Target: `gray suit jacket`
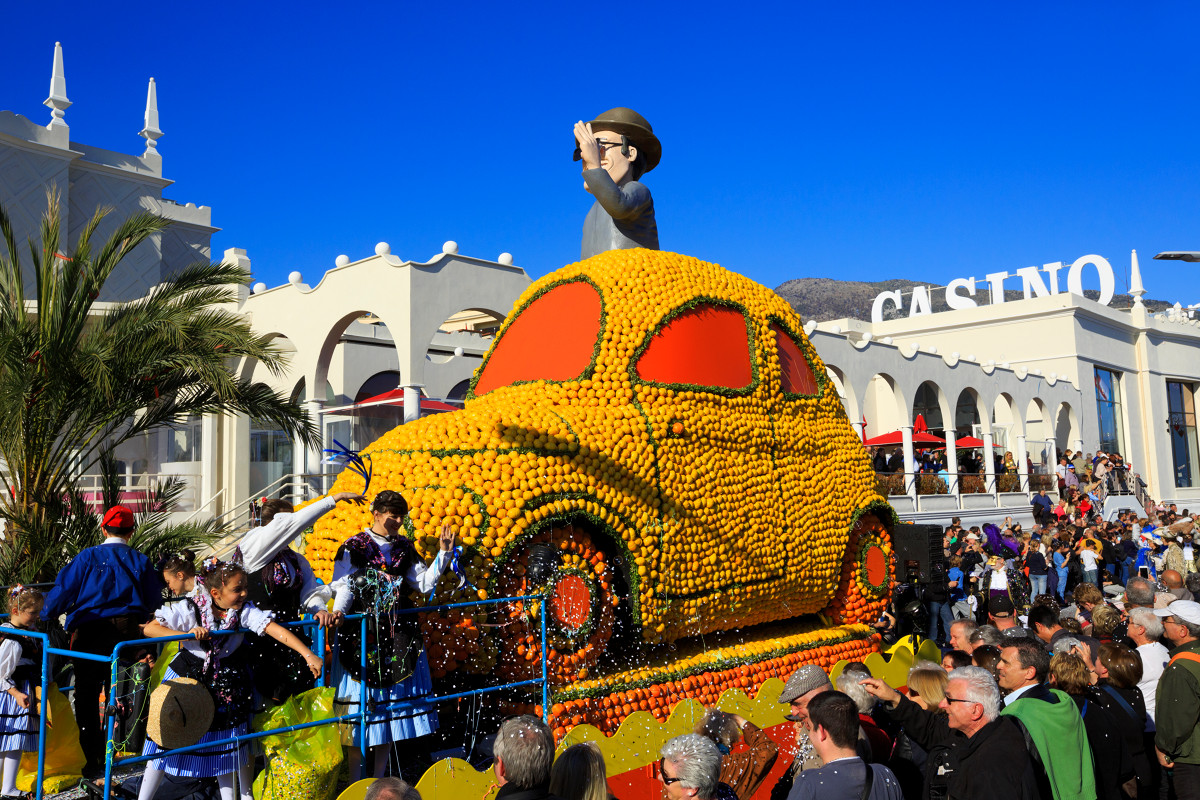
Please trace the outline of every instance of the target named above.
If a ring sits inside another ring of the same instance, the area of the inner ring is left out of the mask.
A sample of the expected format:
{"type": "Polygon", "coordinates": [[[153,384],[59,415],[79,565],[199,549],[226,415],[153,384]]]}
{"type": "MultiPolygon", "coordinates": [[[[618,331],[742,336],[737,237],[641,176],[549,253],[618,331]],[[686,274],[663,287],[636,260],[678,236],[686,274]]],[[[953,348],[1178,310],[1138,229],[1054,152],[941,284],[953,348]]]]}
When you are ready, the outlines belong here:
{"type": "Polygon", "coordinates": [[[581,257],[585,259],[608,250],[635,248],[659,249],[657,228],[652,197],[647,187],[636,181],[631,181],[619,188],[605,170],[598,168],[582,172],[585,182],[596,200],[586,217],[583,232],[581,257]]]}

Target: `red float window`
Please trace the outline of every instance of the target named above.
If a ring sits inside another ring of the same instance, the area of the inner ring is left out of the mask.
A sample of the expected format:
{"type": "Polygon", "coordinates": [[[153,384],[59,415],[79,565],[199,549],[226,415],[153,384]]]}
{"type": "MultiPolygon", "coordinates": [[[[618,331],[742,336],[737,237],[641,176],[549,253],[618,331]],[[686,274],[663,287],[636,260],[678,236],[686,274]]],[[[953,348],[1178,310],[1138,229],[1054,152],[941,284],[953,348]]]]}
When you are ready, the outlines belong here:
{"type": "Polygon", "coordinates": [[[475,396],[480,396],[496,388],[520,382],[540,380],[563,381],[581,378],[592,363],[601,329],[602,303],[598,290],[589,282],[578,280],[552,287],[520,310],[493,347],[474,389],[475,396]]]}
{"type": "Polygon", "coordinates": [[[776,322],[772,322],[770,327],[775,335],[777,351],[781,367],[781,382],[784,393],[810,396],[818,394],[819,390],[813,370],[800,347],[785,328],[776,322]]]}
{"type": "Polygon", "coordinates": [[[740,309],[708,303],[704,303],[680,313],[663,326],[652,338],[636,365],[636,376],[643,381],[664,384],[681,384],[712,388],[743,389],[750,387],[754,377],[745,315],[740,309]]]}

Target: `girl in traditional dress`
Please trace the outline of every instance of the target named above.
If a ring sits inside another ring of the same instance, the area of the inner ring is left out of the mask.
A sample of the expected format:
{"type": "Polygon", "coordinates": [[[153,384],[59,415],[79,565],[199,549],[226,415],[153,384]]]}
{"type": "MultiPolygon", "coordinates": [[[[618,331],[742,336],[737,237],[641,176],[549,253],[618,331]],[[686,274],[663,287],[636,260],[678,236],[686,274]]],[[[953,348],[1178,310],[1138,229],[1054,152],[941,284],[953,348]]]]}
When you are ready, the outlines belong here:
{"type": "MultiPolygon", "coordinates": [[[[297,512],[286,500],[264,499],[261,508],[261,526],[248,532],[239,545],[248,578],[249,599],[256,607],[273,613],[275,621],[283,626],[298,621],[303,613],[311,613],[322,627],[328,628],[340,625],[341,615],[328,612],[329,587],[319,585],[306,558],[289,547],[290,543],[339,502],[363,502],[362,495],[350,492],[341,492],[319,500],[297,512]]],[[[313,687],[314,681],[303,659],[280,642],[266,637],[256,637],[247,643],[254,663],[272,663],[273,669],[254,671],[255,688],[266,704],[281,704],[290,697],[313,687]]],[[[292,632],[308,646],[312,643],[303,631],[294,628],[292,632]]]]}
{"type": "Polygon", "coordinates": [[[43,606],[43,596],[37,590],[16,585],[9,591],[9,620],[0,626],[0,704],[0,757],[3,761],[0,791],[4,798],[22,797],[15,785],[22,752],[37,752],[40,725],[35,685],[39,685],[42,659],[42,641],[36,638],[5,633],[10,630],[33,631],[43,606]]]}
{"type": "MultiPolygon", "coordinates": [[[[360,620],[349,621],[339,631],[339,658],[336,664],[338,715],[358,712],[362,681],[366,683],[369,702],[380,711],[368,711],[366,746],[373,752],[373,777],[384,776],[391,742],[427,735],[438,728],[435,707],[422,703],[405,710],[387,710],[399,701],[427,696],[432,692],[432,681],[416,615],[391,613],[411,606],[405,584],[426,595],[436,587],[438,579],[450,563],[455,534],[447,523],[441,528],[438,553],[432,564],[426,566],[401,528],[409,507],[400,493],[384,489],[373,499],[373,526],[345,541],[336,553],[333,577],[334,611],[342,614],[366,613],[368,646],[365,676],[360,663],[360,620]]],[[[359,725],[352,722],[353,740],[349,762],[352,777],[359,773],[359,725]]]]}
{"type": "Polygon", "coordinates": [[[161,558],[159,567],[164,581],[173,598],[194,597],[203,593],[203,586],[198,585],[196,578],[196,567],[194,561],[194,553],[190,549],[171,553],[161,558]]]}
{"type": "MultiPolygon", "coordinates": [[[[323,664],[292,632],[272,621],[272,616],[247,601],[247,574],[239,563],[207,559],[198,573],[206,592],[166,603],[144,628],[147,638],[193,634],[195,641],[184,640],[167,669],[164,680],[180,677],[194,678],[209,688],[217,709],[211,726],[197,744],[222,740],[247,733],[252,704],[252,683],[246,650],[240,648],[246,631],[259,636],[271,636],[302,655],[314,677],[320,674],[323,664]],[[233,635],[210,637],[211,631],[238,631],[233,635]]],[[[138,800],[152,800],[166,773],[187,777],[216,777],[222,800],[233,800],[239,793],[242,800],[251,799],[252,772],[248,746],[225,745],[148,761],[138,800]],[[234,787],[234,772],[238,774],[238,793],[234,787]]],[[[154,755],[163,750],[147,737],[142,755],[154,755]]]]}

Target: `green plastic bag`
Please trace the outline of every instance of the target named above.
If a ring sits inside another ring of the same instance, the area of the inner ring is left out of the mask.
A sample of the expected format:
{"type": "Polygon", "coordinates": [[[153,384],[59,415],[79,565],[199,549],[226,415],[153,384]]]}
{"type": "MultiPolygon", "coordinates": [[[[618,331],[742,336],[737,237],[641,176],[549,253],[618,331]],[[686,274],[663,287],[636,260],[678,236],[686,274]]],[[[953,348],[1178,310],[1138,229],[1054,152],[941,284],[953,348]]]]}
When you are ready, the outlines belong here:
{"type": "Polygon", "coordinates": [[[179,650],[180,641],[172,641],[164,645],[151,674],[147,691],[147,697],[153,693],[156,688],[160,685],[172,660],[179,650]]]}
{"type": "MultiPolygon", "coordinates": [[[[267,736],[259,740],[264,750],[266,767],[253,781],[254,800],[333,800],[343,753],[337,724],[321,726],[267,736]]],[[[312,689],[288,699],[284,704],[257,715],[254,720],[254,731],[262,731],[335,718],[333,704],[336,692],[333,687],[312,689]]]]}

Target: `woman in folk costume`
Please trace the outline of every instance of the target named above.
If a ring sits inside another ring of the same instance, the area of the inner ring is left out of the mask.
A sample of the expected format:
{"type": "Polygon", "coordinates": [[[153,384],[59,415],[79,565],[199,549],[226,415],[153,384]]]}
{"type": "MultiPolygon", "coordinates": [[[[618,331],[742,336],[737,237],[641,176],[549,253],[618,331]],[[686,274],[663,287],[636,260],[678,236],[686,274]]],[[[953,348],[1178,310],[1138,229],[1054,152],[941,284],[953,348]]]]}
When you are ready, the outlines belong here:
{"type": "MultiPolygon", "coordinates": [[[[342,615],[328,612],[329,588],[318,584],[310,564],[304,556],[291,549],[289,545],[319,518],[333,509],[338,502],[362,502],[361,494],[342,492],[321,499],[298,511],[284,500],[266,500],[262,505],[261,515],[262,525],[249,531],[239,544],[243,564],[248,576],[249,601],[260,609],[272,612],[277,623],[285,626],[300,619],[303,613],[312,614],[323,628],[337,627],[342,615]]],[[[302,657],[282,643],[267,637],[253,637],[247,644],[254,663],[271,663],[274,668],[254,671],[255,688],[266,704],[280,704],[290,697],[313,687],[314,680],[302,657]]],[[[302,629],[291,630],[308,647],[312,643],[302,629]]]]}
{"type": "Polygon", "coordinates": [[[0,626],[0,758],[2,762],[0,800],[27,796],[18,792],[15,785],[22,752],[37,752],[40,726],[38,697],[35,688],[40,682],[42,659],[42,641],[34,637],[21,636],[8,631],[34,631],[43,606],[43,596],[38,590],[17,585],[9,591],[8,600],[9,619],[0,626]]]}
{"type": "Polygon", "coordinates": [[[345,541],[336,553],[333,575],[335,613],[366,613],[368,643],[366,672],[362,670],[359,653],[360,621],[347,622],[339,631],[339,658],[336,664],[338,714],[358,712],[362,682],[366,684],[370,703],[380,711],[368,712],[365,747],[358,739],[360,726],[353,724],[354,740],[350,755],[351,776],[358,774],[359,747],[372,749],[374,778],[384,776],[391,742],[425,736],[438,728],[435,707],[421,703],[410,709],[387,710],[401,700],[424,697],[432,693],[432,681],[416,615],[391,613],[411,607],[408,587],[428,595],[452,560],[454,533],[448,524],[441,527],[438,554],[427,567],[401,528],[409,509],[401,493],[384,489],[372,501],[373,526],[345,541]]]}
{"type": "MultiPolygon", "coordinates": [[[[147,638],[193,634],[195,640],[182,641],[164,676],[164,682],[178,677],[193,678],[209,688],[216,710],[212,723],[198,744],[222,740],[248,733],[253,701],[250,659],[242,645],[246,632],[275,639],[303,656],[312,674],[319,677],[323,664],[292,632],[272,621],[272,614],[255,607],[248,599],[247,574],[238,562],[223,562],[213,558],[205,561],[198,575],[206,592],[165,603],[145,627],[147,638]],[[231,635],[209,637],[213,631],[237,631],[231,635]]],[[[250,800],[253,775],[249,747],[230,744],[148,760],[138,800],[152,800],[166,773],[186,777],[216,777],[222,800],[250,800]],[[234,773],[240,784],[235,792],[234,773]]],[[[147,736],[142,755],[154,755],[164,750],[147,736]]],[[[274,665],[263,663],[262,669],[274,669],[274,665]]]]}

